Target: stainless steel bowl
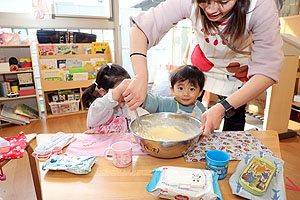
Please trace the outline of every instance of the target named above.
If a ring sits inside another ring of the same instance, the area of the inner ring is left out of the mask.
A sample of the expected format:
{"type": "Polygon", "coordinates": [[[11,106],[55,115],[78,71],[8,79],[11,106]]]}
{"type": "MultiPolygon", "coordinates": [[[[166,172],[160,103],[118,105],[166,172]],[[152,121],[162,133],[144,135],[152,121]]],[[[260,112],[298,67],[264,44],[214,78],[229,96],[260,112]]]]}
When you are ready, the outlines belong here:
{"type": "Polygon", "coordinates": [[[172,158],[179,157],[188,152],[192,150],[195,144],[198,140],[202,133],[202,131],[200,131],[201,123],[198,119],[182,114],[171,113],[166,112],[147,114],[139,117],[143,127],[147,129],[155,127],[169,126],[174,128],[181,132],[185,133],[188,136],[184,139],[180,140],[161,140],[149,138],[138,134],[140,127],[136,119],[132,120],[129,126],[130,130],[134,135],[136,141],[146,152],[155,157],[164,158],[172,158]]]}

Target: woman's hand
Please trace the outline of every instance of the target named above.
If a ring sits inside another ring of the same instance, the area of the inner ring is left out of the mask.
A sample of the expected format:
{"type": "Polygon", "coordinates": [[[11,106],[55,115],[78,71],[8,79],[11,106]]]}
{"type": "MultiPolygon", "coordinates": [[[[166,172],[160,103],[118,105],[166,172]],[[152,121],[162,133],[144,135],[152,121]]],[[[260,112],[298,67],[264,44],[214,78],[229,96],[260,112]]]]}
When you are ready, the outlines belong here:
{"type": "Polygon", "coordinates": [[[144,80],[141,78],[136,77],[129,85],[123,94],[124,98],[124,99],[129,107],[130,110],[134,110],[138,108],[145,100],[147,93],[147,86],[148,88],[147,80],[148,79],[144,80]]]}
{"type": "Polygon", "coordinates": [[[224,116],[225,111],[224,107],[220,104],[218,103],[206,111],[202,116],[202,121],[201,128],[199,129],[203,130],[203,136],[207,136],[215,130],[219,129],[221,123],[224,116]]]}
{"type": "Polygon", "coordinates": [[[118,101],[119,101],[119,100],[122,96],[122,94],[126,89],[132,80],[128,79],[124,79],[118,86],[113,89],[112,90],[112,96],[113,100],[118,101]]]}

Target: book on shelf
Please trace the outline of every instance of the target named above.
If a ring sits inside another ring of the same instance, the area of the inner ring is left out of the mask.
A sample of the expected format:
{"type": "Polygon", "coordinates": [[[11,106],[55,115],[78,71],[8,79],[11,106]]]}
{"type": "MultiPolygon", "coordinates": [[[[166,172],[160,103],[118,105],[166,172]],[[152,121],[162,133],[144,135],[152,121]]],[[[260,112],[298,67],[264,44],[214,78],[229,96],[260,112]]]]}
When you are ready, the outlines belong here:
{"type": "Polygon", "coordinates": [[[78,58],[68,58],[70,59],[66,59],[66,68],[73,68],[82,67],[82,59],[78,58]]]}
{"type": "MultiPolygon", "coordinates": [[[[56,55],[71,55],[72,53],[72,45],[68,44],[57,44],[55,45],[56,47],[56,55]]],[[[76,51],[75,49],[74,51],[76,51]]]]}
{"type": "Polygon", "coordinates": [[[35,89],[33,84],[28,84],[24,85],[21,85],[19,86],[19,90],[22,90],[20,91],[25,90],[30,90],[35,89]]]}
{"type": "Polygon", "coordinates": [[[55,55],[56,54],[56,50],[55,45],[39,45],[38,48],[40,55],[43,56],[55,55]]]}
{"type": "Polygon", "coordinates": [[[1,120],[11,123],[17,124],[20,125],[24,125],[30,122],[29,118],[27,117],[18,115],[14,113],[14,108],[11,108],[3,104],[0,104],[0,116],[1,120]]]}
{"type": "Polygon", "coordinates": [[[72,54],[74,55],[75,54],[79,54],[79,46],[75,44],[72,44],[72,54]]]}
{"type": "Polygon", "coordinates": [[[55,59],[41,59],[40,61],[40,65],[43,70],[50,69],[56,69],[57,67],[57,60],[55,59]]]}
{"type": "Polygon", "coordinates": [[[106,42],[92,42],[92,54],[107,54],[109,49],[109,44],[106,42]]]}
{"type": "Polygon", "coordinates": [[[8,82],[0,82],[0,96],[3,97],[7,97],[11,90],[10,87],[10,83],[8,82]]]}
{"type": "Polygon", "coordinates": [[[57,62],[57,68],[61,68],[59,69],[63,68],[66,68],[66,59],[58,59],[57,62]]]}
{"type": "Polygon", "coordinates": [[[15,114],[24,116],[32,119],[36,119],[39,118],[39,112],[34,109],[30,107],[25,104],[21,104],[23,105],[19,105],[15,108],[14,112],[15,114]]]}

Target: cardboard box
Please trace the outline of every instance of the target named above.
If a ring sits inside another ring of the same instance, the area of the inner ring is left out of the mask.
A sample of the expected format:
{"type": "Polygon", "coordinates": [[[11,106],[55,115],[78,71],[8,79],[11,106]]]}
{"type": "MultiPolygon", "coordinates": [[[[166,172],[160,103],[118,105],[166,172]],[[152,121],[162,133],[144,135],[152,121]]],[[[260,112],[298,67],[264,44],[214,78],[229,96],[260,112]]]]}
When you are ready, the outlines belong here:
{"type": "Polygon", "coordinates": [[[9,63],[0,63],[0,73],[9,73],[10,72],[10,68],[9,63]]]}

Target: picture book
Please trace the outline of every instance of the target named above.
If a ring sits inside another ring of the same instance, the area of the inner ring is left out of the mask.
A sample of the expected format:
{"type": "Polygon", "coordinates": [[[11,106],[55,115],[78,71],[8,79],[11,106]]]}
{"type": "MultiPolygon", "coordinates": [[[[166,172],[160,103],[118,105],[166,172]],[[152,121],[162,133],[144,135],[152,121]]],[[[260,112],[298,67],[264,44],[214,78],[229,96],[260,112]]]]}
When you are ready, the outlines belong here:
{"type": "Polygon", "coordinates": [[[94,72],[88,72],[88,79],[90,80],[91,79],[95,79],[96,77],[96,73],[94,72]]]}
{"type": "Polygon", "coordinates": [[[73,73],[72,75],[72,79],[73,81],[88,80],[88,72],[83,72],[81,73],[73,73]]]}
{"type": "Polygon", "coordinates": [[[56,55],[56,50],[55,45],[39,45],[38,47],[39,53],[41,56],[45,56],[56,55]]]}
{"type": "Polygon", "coordinates": [[[57,44],[56,47],[56,54],[59,55],[71,55],[72,53],[72,45],[70,44],[57,44]]]}
{"type": "Polygon", "coordinates": [[[106,42],[92,42],[92,54],[107,54],[109,51],[109,44],[106,42]]]}
{"type": "Polygon", "coordinates": [[[82,65],[83,67],[87,67],[91,66],[92,67],[96,66],[96,62],[94,61],[82,61],[82,65]]]}
{"type": "Polygon", "coordinates": [[[108,62],[107,60],[104,60],[104,58],[90,58],[92,59],[90,60],[95,62],[95,66],[98,67],[100,67],[108,62]]]}
{"type": "Polygon", "coordinates": [[[6,121],[10,123],[18,124],[20,125],[24,125],[30,122],[28,117],[18,115],[14,113],[14,109],[2,104],[0,106],[0,114],[1,120],[6,121]]]}
{"type": "Polygon", "coordinates": [[[66,75],[64,70],[62,69],[54,69],[52,70],[41,70],[42,79],[47,80],[64,81],[66,80],[66,75]]]}
{"type": "Polygon", "coordinates": [[[19,86],[19,90],[21,91],[24,90],[31,90],[35,89],[33,84],[24,84],[26,85],[21,86],[23,85],[19,86]]]}
{"type": "Polygon", "coordinates": [[[79,49],[78,45],[72,44],[72,54],[75,55],[75,54],[79,54],[79,49]]]}
{"type": "Polygon", "coordinates": [[[37,111],[34,109],[30,107],[25,104],[21,104],[23,105],[19,105],[15,108],[14,113],[18,115],[20,115],[31,118],[32,119],[34,119],[39,118],[39,114],[38,111],[37,111]]]}
{"type": "Polygon", "coordinates": [[[40,59],[40,63],[41,69],[45,70],[46,69],[53,69],[57,68],[57,63],[56,59],[40,59]]]}
{"type": "Polygon", "coordinates": [[[19,85],[26,84],[33,84],[33,77],[32,73],[23,73],[21,74],[17,74],[18,79],[19,83],[19,85]]]}
{"type": "Polygon", "coordinates": [[[66,68],[73,68],[82,67],[82,60],[79,58],[69,58],[71,59],[66,59],[66,68]]]}
{"type": "Polygon", "coordinates": [[[66,68],[66,59],[58,59],[57,62],[57,68],[61,68],[59,69],[63,68],[66,68]]]}
{"type": "Polygon", "coordinates": [[[84,47],[83,45],[83,50],[84,54],[92,54],[92,46],[90,45],[85,45],[84,47]]]}

